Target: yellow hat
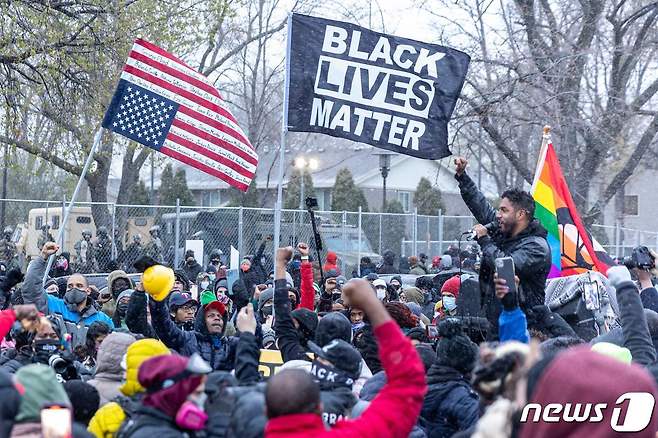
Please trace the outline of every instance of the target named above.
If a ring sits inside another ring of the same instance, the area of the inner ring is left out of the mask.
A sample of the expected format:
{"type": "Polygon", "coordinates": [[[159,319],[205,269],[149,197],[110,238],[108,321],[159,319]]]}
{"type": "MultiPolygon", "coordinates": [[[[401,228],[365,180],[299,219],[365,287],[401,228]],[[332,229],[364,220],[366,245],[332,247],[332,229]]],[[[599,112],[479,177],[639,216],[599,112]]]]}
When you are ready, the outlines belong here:
{"type": "Polygon", "coordinates": [[[162,265],[155,265],[146,269],[143,274],[142,281],[144,289],[151,297],[157,301],[163,301],[168,296],[174,285],[175,278],[173,270],[162,265]]]}
{"type": "Polygon", "coordinates": [[[125,358],[126,382],[119,388],[122,393],[129,397],[137,393],[146,391],[138,382],[138,371],[141,364],[150,358],[161,355],[171,354],[165,344],[157,340],[149,338],[136,341],[128,347],[125,358]]]}

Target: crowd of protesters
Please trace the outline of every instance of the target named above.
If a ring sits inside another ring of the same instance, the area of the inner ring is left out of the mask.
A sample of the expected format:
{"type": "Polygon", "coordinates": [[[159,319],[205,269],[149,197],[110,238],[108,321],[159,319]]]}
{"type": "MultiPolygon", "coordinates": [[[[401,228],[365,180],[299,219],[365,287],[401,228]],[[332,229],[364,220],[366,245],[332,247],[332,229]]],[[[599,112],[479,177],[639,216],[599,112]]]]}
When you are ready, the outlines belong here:
{"type": "Polygon", "coordinates": [[[0,437],[39,437],[45,434],[51,415],[71,413],[71,431],[55,436],[92,437],[299,437],[322,436],[359,437],[537,437],[616,436],[618,428],[635,426],[635,436],[656,437],[658,418],[653,407],[658,390],[658,294],[647,270],[635,269],[638,285],[624,265],[611,268],[607,275],[618,305],[614,328],[586,340],[573,329],[580,321],[567,321],[545,306],[545,286],[551,259],[544,231],[534,217],[534,203],[527,193],[515,189],[503,193],[498,210],[491,208],[465,172],[466,161],[458,158],[456,177],[465,201],[480,224],[496,223],[496,227],[477,226],[474,230],[481,255],[458,252],[431,259],[421,254],[407,259],[409,273],[418,275],[413,284],[404,284],[395,255],[387,251],[380,266],[361,259],[360,278],[345,279],[334,253],[322,264],[313,261],[308,244],[277,248],[273,273],[266,272],[261,261],[266,240],[253,256],[241,260],[239,278],[231,283],[217,253],[204,270],[190,251],[170,282],[156,252],[134,258],[138,279],[118,269],[109,274],[106,289],[96,290],[79,271],[42,283],[49,256],[61,257],[57,244],[44,242],[40,257],[31,261],[25,273],[14,267],[0,277],[0,437]],[[626,393],[642,393],[654,403],[648,414],[631,400],[624,415],[612,412],[626,393]],[[483,298],[480,317],[462,317],[469,281],[483,298]],[[513,257],[515,269],[514,286],[495,275],[495,262],[499,257],[513,257]],[[261,357],[266,351],[280,356],[280,362],[265,373],[261,357]],[[571,406],[599,406],[599,420],[591,409],[568,412],[571,406]],[[539,406],[540,413],[525,411],[526,406],[539,406]]]}

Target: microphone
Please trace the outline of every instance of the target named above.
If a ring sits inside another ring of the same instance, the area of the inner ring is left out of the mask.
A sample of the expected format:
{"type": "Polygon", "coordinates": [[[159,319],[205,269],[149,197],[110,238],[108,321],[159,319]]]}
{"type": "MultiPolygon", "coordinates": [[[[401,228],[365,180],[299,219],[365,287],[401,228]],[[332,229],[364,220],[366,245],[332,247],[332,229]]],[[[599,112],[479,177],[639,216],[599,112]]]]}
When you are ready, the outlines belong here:
{"type": "MultiPolygon", "coordinates": [[[[488,233],[490,233],[496,229],[498,228],[498,222],[494,221],[484,225],[485,229],[487,229],[488,233]]],[[[463,233],[467,235],[466,240],[474,240],[477,236],[474,230],[470,230],[463,233]]]]}

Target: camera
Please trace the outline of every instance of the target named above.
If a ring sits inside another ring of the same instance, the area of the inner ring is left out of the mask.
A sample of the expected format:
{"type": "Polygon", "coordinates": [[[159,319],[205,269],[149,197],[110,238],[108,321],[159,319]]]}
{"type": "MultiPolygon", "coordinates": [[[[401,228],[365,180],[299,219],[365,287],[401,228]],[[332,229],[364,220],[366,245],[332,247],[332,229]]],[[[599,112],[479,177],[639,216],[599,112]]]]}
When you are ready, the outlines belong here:
{"type": "Polygon", "coordinates": [[[305,200],[306,207],[310,210],[310,209],[317,208],[318,206],[317,198],[311,197],[307,197],[305,200]]]}
{"type": "Polygon", "coordinates": [[[655,259],[646,246],[638,246],[633,249],[631,256],[624,257],[623,264],[630,270],[636,268],[649,271],[655,268],[655,259]]]}
{"type": "Polygon", "coordinates": [[[52,368],[57,376],[58,380],[62,382],[78,379],[78,374],[74,364],[72,361],[65,358],[58,354],[55,354],[50,357],[48,361],[48,365],[52,368]]]}

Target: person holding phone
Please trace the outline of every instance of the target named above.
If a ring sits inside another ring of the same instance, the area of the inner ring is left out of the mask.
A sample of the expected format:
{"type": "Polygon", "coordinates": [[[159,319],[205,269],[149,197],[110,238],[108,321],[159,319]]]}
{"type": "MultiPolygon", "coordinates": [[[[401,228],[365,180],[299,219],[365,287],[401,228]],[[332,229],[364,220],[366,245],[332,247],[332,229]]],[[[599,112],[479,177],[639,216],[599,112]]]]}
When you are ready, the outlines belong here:
{"type": "Polygon", "coordinates": [[[545,283],[551,267],[551,252],[546,238],[547,232],[535,218],[535,201],[528,192],[518,189],[509,189],[502,193],[498,209],[493,208],[466,172],[467,160],[461,157],[455,158],[456,172],[455,177],[458,181],[462,198],[479,223],[473,229],[476,240],[481,248],[482,254],[479,281],[481,291],[484,297],[484,306],[487,317],[492,325],[490,336],[496,337],[498,332],[498,317],[501,311],[501,306],[496,298],[494,285],[495,263],[497,258],[512,257],[516,276],[519,278],[519,303],[522,310],[545,304],[545,283]]]}

